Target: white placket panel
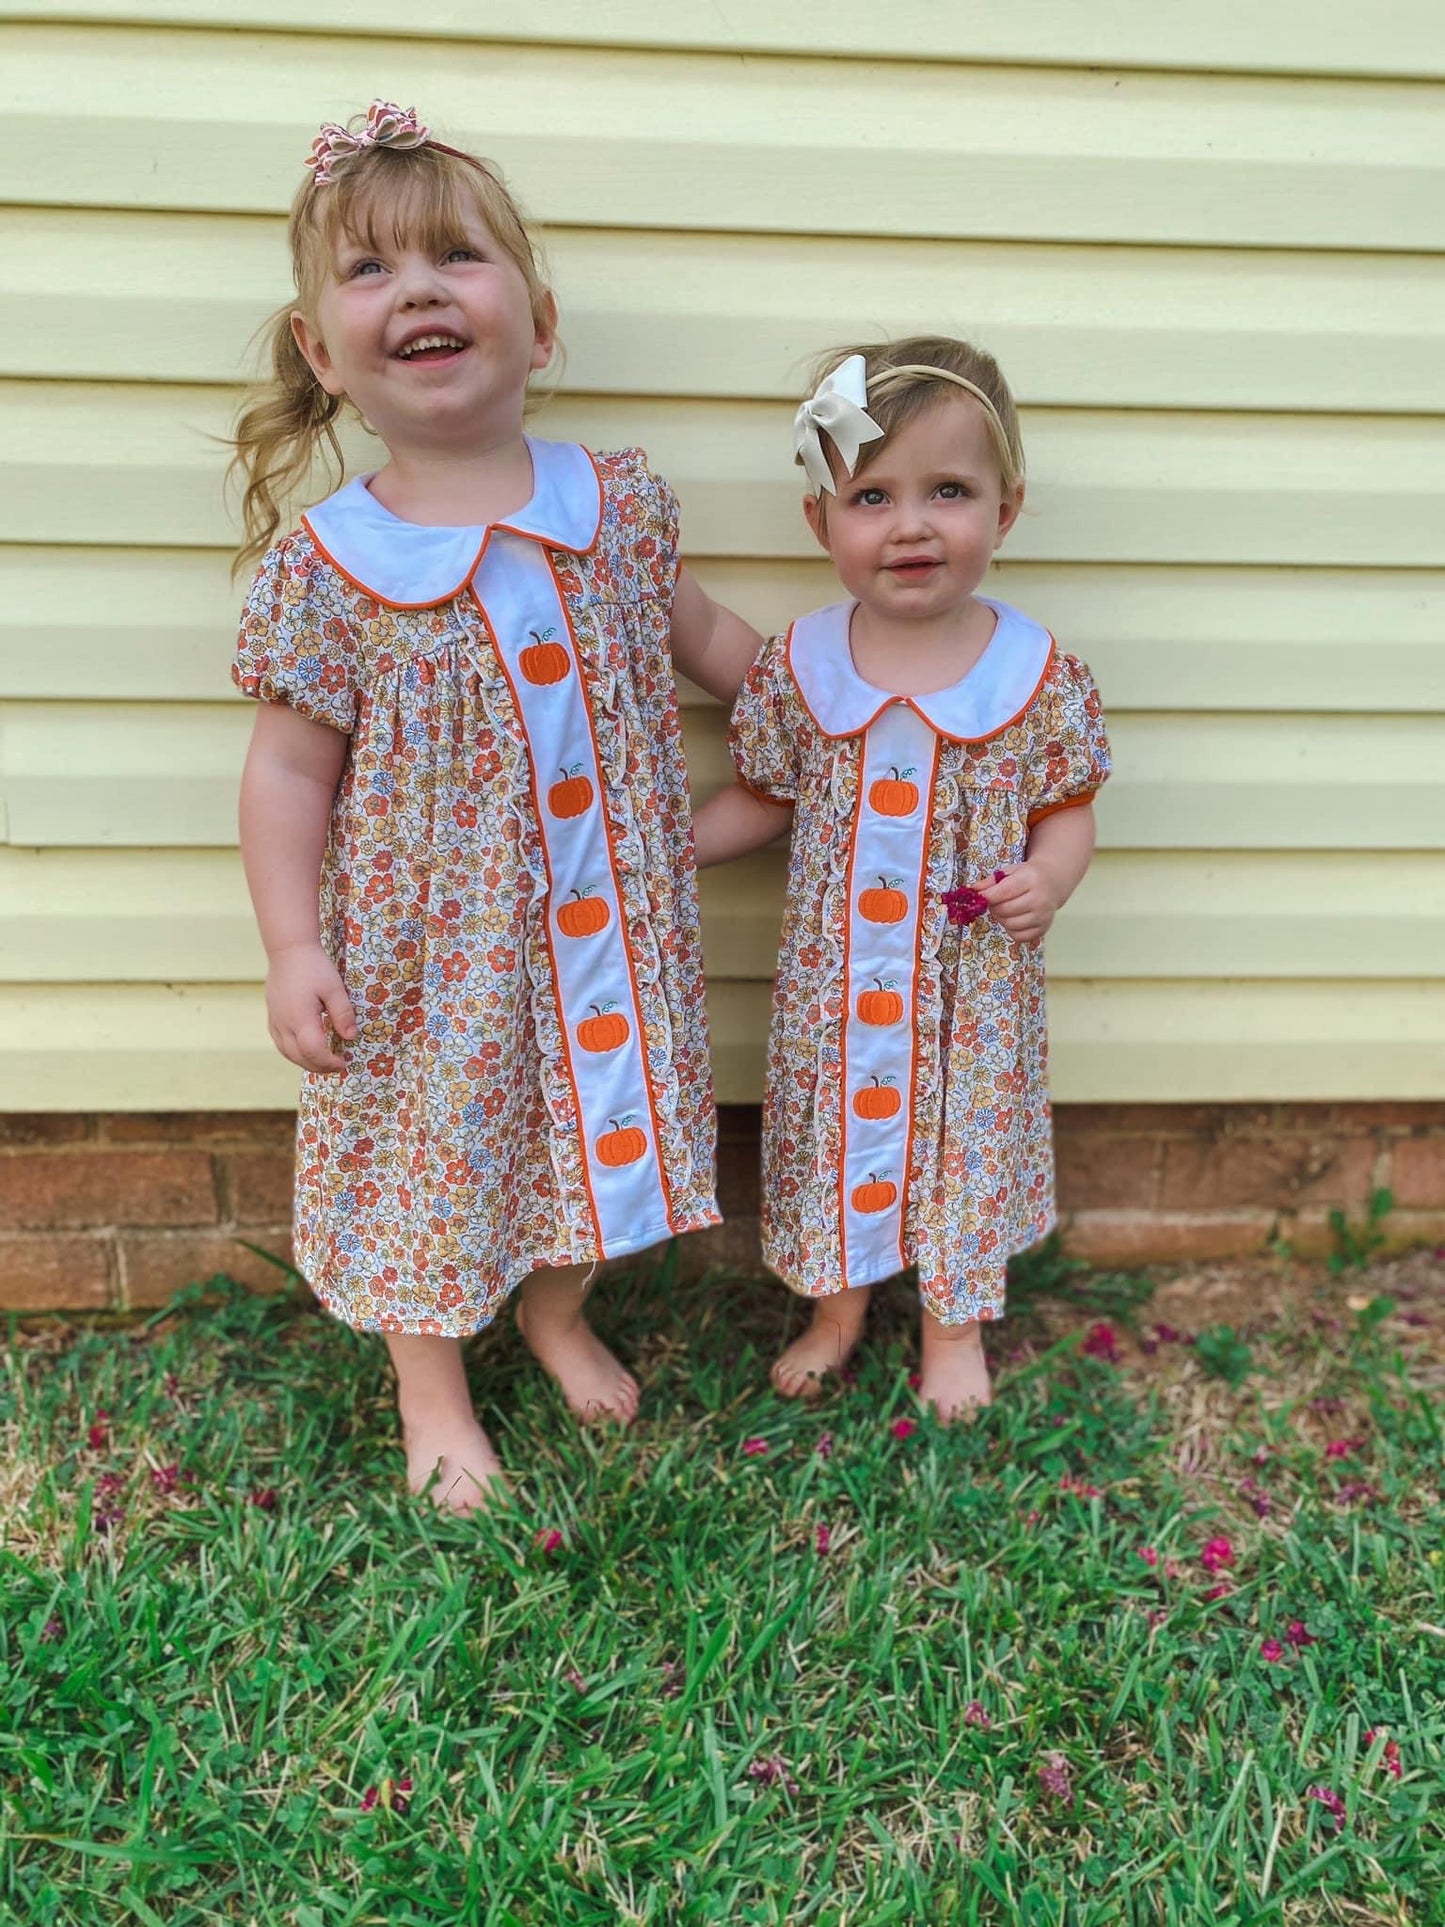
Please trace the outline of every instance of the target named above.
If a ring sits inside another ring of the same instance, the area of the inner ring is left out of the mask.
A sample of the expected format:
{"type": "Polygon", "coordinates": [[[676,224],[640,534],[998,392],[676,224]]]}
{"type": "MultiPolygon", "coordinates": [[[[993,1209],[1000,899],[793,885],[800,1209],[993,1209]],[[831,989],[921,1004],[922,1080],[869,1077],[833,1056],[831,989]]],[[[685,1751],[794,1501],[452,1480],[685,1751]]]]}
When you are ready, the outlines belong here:
{"type": "Polygon", "coordinates": [[[587,700],[568,617],[547,555],[534,541],[497,531],[493,534],[474,578],[474,589],[487,617],[526,733],[548,875],[547,925],[565,1063],[574,1092],[591,1210],[604,1255],[644,1248],[669,1234],[669,1207],[661,1176],[653,1099],[644,1056],[644,1035],[627,944],[626,924],[602,800],[603,783],[587,700]]]}
{"type": "Polygon", "coordinates": [[[850,869],[842,1108],[842,1161],[839,1206],[845,1284],[858,1286],[886,1277],[907,1265],[904,1228],[914,1097],[919,921],[938,742],[935,731],[907,705],[894,702],[875,719],[863,737],[850,869]]]}

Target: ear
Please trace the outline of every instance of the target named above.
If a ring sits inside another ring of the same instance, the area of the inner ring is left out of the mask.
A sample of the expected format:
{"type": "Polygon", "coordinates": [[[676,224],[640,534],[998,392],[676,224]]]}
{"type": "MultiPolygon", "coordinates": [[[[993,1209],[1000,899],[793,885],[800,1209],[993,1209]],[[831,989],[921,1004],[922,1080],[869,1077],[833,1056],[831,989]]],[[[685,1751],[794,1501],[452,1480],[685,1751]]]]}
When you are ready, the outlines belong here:
{"type": "Polygon", "coordinates": [[[1018,518],[1024,502],[1024,484],[1020,481],[1012,490],[1005,493],[1000,502],[998,523],[993,547],[999,547],[1018,518]]]}
{"type": "Polygon", "coordinates": [[[558,322],[558,311],[555,296],[549,289],[543,296],[541,317],[535,324],[533,351],[530,365],[535,372],[548,366],[555,351],[558,322]]]}
{"type": "Polygon", "coordinates": [[[293,311],[290,317],[291,331],[296,344],[324,391],[332,396],[341,397],[345,391],[322,337],[299,311],[293,311]]]}
{"type": "Polygon", "coordinates": [[[809,493],[803,497],[803,513],[811,532],[825,552],[831,554],[826,517],[826,496],[809,493]]]}

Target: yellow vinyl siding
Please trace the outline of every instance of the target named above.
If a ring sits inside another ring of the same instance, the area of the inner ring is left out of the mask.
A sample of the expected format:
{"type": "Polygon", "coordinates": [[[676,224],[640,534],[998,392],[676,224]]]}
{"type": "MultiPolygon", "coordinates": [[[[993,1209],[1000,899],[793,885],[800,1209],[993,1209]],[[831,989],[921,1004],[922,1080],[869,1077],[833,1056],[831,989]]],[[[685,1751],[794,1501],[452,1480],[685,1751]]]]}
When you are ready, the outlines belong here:
{"type": "MultiPolygon", "coordinates": [[[[220,449],[252,333],[286,290],[282,215],[316,122],[388,92],[499,159],[546,230],[568,344],[564,387],[535,425],[603,447],[640,441],[682,495],[687,553],[704,582],[767,630],[837,591],[802,526],[787,427],[806,360],[837,339],[932,326],[973,333],[999,353],[1023,401],[1031,502],[992,587],[1044,619],[1097,670],[1111,714],[1120,771],[1100,802],[1101,856],[1050,943],[1056,1093],[1085,1100],[1412,1097],[1445,1094],[1445,433],[1445,280],[1438,251],[1445,165],[1445,18],[1431,5],[1088,9],[1070,0],[1026,8],[728,7],[662,5],[491,7],[427,0],[404,15],[373,0],[275,0],[255,7],[149,0],[126,27],[116,6],[1,7],[0,90],[12,134],[0,162],[0,816],[0,1102],[7,1108],[243,1108],[289,1101],[294,1076],[269,1047],[257,985],[262,968],[234,849],[235,789],[250,715],[226,676],[236,613],[220,449]]],[[[756,1098],[784,860],[772,850],[703,882],[720,1095],[756,1098]]],[[[727,774],[722,712],[685,689],[688,750],[700,792],[727,774]]]]}

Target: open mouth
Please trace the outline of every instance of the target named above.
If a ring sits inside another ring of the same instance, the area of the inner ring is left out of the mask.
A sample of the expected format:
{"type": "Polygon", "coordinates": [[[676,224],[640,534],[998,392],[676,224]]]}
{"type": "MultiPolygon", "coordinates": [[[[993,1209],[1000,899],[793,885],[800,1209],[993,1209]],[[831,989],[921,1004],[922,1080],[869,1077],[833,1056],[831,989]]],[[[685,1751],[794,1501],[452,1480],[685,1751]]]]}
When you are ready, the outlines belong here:
{"type": "Polygon", "coordinates": [[[929,558],[913,558],[887,565],[889,572],[903,579],[921,580],[942,565],[929,558]]]}
{"type": "Polygon", "coordinates": [[[396,358],[408,362],[431,362],[448,359],[466,348],[467,343],[455,335],[443,333],[435,333],[418,337],[406,343],[396,351],[396,358]]]}

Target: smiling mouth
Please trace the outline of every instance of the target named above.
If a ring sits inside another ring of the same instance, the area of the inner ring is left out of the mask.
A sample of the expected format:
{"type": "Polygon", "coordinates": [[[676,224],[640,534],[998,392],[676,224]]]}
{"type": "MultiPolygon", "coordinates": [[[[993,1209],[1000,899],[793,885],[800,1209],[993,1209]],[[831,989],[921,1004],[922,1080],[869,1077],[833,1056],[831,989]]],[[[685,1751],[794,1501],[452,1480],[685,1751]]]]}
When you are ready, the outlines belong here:
{"type": "Polygon", "coordinates": [[[941,566],[937,561],[929,558],[914,558],[888,565],[888,571],[896,575],[911,576],[922,576],[941,566]]]}
{"type": "Polygon", "coordinates": [[[468,344],[454,334],[436,333],[419,337],[405,344],[396,351],[396,358],[408,362],[437,360],[449,357],[465,349],[468,344]]]}

